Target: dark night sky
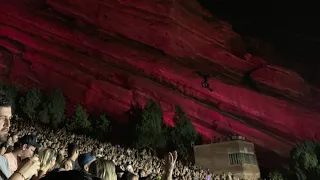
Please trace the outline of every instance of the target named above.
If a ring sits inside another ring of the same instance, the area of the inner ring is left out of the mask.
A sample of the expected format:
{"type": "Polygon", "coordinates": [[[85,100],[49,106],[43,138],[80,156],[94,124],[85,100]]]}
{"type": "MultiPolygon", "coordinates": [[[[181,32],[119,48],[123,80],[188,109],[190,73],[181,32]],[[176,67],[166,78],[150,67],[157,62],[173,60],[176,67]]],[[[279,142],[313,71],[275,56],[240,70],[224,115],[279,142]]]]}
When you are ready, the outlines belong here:
{"type": "Polygon", "coordinates": [[[314,3],[308,3],[302,4],[303,1],[298,1],[301,3],[294,3],[289,1],[280,3],[275,1],[255,1],[241,0],[237,1],[233,0],[199,0],[200,3],[214,14],[226,20],[232,24],[235,31],[243,35],[248,35],[263,38],[268,41],[270,41],[281,49],[295,50],[303,48],[297,52],[304,54],[316,44],[320,45],[320,15],[319,6],[314,3]],[[311,43],[311,46],[306,46],[306,43],[311,43]]]}
{"type": "Polygon", "coordinates": [[[198,0],[202,6],[209,10],[214,15],[229,22],[233,26],[233,30],[244,36],[256,37],[272,44],[277,51],[277,54],[283,59],[278,64],[296,71],[308,81],[318,84],[318,78],[315,74],[320,71],[319,50],[320,52],[320,11],[319,6],[315,2],[301,1],[294,2],[290,1],[283,2],[273,0],[269,1],[236,0],[198,0]]]}

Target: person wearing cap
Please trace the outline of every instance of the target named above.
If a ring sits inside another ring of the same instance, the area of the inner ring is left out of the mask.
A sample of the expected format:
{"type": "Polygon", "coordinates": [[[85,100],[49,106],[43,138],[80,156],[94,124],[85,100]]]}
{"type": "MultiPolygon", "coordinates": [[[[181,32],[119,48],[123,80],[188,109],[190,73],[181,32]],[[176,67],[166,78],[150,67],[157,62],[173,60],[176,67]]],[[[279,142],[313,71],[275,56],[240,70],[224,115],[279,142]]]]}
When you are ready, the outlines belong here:
{"type": "Polygon", "coordinates": [[[90,153],[83,153],[85,154],[80,154],[78,158],[78,161],[80,168],[81,171],[88,172],[89,170],[89,168],[90,164],[96,160],[96,157],[94,156],[90,153]]]}
{"type": "Polygon", "coordinates": [[[7,159],[9,168],[12,175],[18,168],[18,166],[21,160],[32,157],[36,148],[39,148],[40,146],[37,142],[36,137],[31,135],[25,135],[16,143],[14,144],[14,148],[13,152],[4,154],[3,156],[7,159]]]}

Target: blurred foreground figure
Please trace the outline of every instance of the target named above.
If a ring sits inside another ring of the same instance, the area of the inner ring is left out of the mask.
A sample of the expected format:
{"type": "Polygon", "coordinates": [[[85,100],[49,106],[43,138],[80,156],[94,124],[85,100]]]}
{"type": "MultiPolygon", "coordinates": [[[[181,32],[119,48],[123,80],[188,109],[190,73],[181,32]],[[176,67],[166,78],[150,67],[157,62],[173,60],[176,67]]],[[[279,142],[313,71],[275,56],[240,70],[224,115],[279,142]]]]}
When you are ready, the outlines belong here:
{"type": "MultiPolygon", "coordinates": [[[[36,157],[30,158],[22,167],[18,167],[18,170],[16,171],[12,174],[10,171],[8,162],[5,157],[1,156],[0,157],[0,180],[8,180],[6,179],[15,180],[24,180],[32,178],[33,175],[37,174],[40,167],[40,163],[38,158],[36,157]]],[[[8,134],[10,127],[10,121],[12,117],[12,113],[11,104],[10,98],[3,94],[1,94],[0,97],[0,142],[4,144],[7,140],[8,134]]]]}

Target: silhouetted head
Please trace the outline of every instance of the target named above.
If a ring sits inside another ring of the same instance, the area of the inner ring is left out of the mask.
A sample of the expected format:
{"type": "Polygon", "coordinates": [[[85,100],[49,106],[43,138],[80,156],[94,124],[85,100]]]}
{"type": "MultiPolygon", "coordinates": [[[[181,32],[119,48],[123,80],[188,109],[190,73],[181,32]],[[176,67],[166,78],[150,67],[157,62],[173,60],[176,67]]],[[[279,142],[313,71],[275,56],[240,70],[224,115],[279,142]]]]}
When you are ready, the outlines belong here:
{"type": "Polygon", "coordinates": [[[138,180],[139,178],[140,177],[128,171],[126,171],[121,178],[121,180],[138,180]]]}
{"type": "Polygon", "coordinates": [[[78,147],[76,143],[69,143],[67,148],[67,152],[68,158],[69,158],[73,160],[77,159],[79,154],[78,149],[78,147]]]}
{"type": "Polygon", "coordinates": [[[70,170],[72,171],[66,171],[52,172],[48,173],[45,177],[41,178],[41,180],[101,180],[100,178],[94,177],[89,174],[82,171],[74,170],[70,170]]]}

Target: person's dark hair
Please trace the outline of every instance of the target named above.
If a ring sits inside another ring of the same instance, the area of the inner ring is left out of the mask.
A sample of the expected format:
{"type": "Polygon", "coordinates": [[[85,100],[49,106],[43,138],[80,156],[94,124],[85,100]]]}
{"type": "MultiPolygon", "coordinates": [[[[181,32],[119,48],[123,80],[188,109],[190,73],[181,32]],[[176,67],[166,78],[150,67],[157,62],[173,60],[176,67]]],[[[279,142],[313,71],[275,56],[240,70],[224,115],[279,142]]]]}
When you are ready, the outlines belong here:
{"type": "Polygon", "coordinates": [[[0,107],[11,107],[12,105],[12,100],[5,94],[0,93],[0,107]]]}
{"type": "MultiPolygon", "coordinates": [[[[14,143],[14,149],[18,149],[23,147],[21,146],[25,145],[19,142],[15,142],[17,143],[14,143]]],[[[31,147],[29,146],[31,145],[27,145],[27,148],[31,147]]]]}
{"type": "Polygon", "coordinates": [[[143,169],[139,169],[138,173],[139,177],[141,177],[143,172],[145,171],[143,169]]]}
{"type": "Polygon", "coordinates": [[[122,177],[121,176],[121,180],[132,180],[135,175],[136,177],[136,175],[128,171],[125,171],[122,177]]]}
{"type": "Polygon", "coordinates": [[[68,157],[70,157],[75,154],[78,149],[78,147],[76,143],[69,143],[67,149],[67,153],[68,157]]]}
{"type": "Polygon", "coordinates": [[[120,165],[116,166],[115,165],[116,173],[123,173],[125,171],[122,170],[120,165]]]}
{"type": "Polygon", "coordinates": [[[89,174],[82,171],[74,170],[69,170],[71,171],[67,171],[51,172],[49,173],[44,177],[39,180],[101,180],[100,178],[94,177],[89,174]]]}
{"type": "Polygon", "coordinates": [[[41,146],[37,143],[37,139],[36,136],[30,135],[26,135],[22,137],[14,144],[14,149],[17,149],[22,147],[24,147],[22,146],[26,144],[28,149],[30,147],[33,146],[38,148],[41,146]]]}
{"type": "Polygon", "coordinates": [[[14,146],[9,146],[8,148],[7,146],[6,153],[10,153],[14,150],[14,146]]]}
{"type": "Polygon", "coordinates": [[[99,151],[98,147],[94,147],[91,152],[91,154],[95,156],[98,155],[99,151]]]}

